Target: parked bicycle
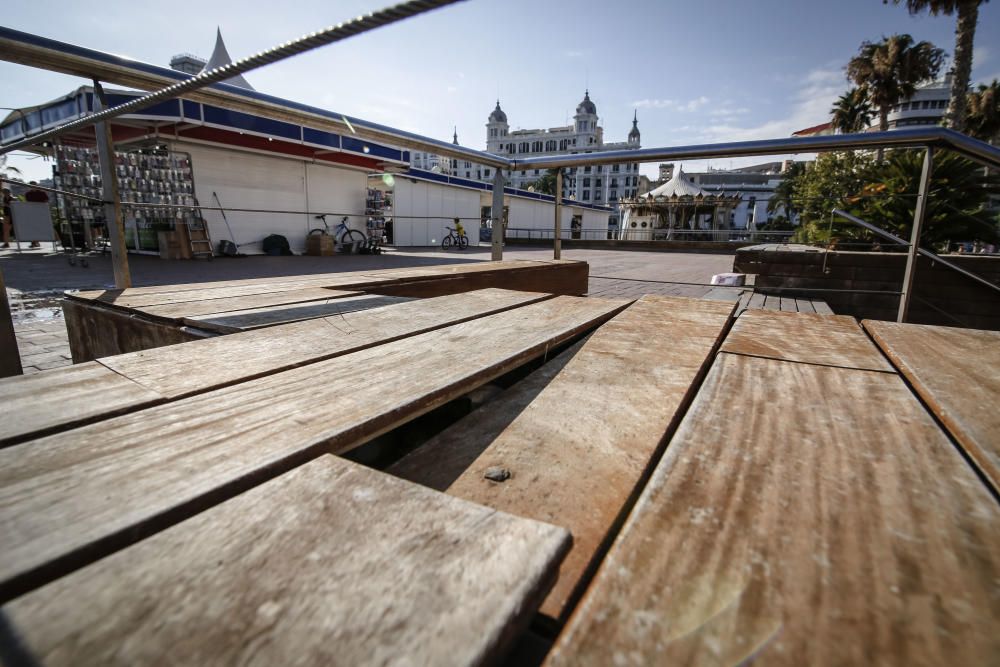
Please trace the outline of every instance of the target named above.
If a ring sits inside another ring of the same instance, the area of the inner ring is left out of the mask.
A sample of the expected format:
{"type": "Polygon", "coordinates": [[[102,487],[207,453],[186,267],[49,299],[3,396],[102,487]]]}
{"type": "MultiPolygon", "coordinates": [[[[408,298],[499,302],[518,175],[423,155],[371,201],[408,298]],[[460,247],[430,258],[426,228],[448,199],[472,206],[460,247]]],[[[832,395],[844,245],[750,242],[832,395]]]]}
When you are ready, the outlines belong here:
{"type": "Polygon", "coordinates": [[[445,227],[448,231],[448,235],[444,237],[441,244],[442,250],[447,250],[455,246],[462,250],[466,249],[469,243],[468,238],[464,232],[464,229],[460,223],[456,223],[457,228],[445,227]]]}
{"type": "Polygon", "coordinates": [[[367,242],[367,238],[362,232],[350,228],[347,224],[348,217],[344,216],[339,224],[336,226],[331,234],[329,226],[326,219],[327,214],[315,215],[315,218],[322,220],[324,225],[324,229],[316,228],[309,231],[310,236],[315,233],[328,235],[332,235],[336,244],[343,246],[358,243],[363,245],[367,242]]]}

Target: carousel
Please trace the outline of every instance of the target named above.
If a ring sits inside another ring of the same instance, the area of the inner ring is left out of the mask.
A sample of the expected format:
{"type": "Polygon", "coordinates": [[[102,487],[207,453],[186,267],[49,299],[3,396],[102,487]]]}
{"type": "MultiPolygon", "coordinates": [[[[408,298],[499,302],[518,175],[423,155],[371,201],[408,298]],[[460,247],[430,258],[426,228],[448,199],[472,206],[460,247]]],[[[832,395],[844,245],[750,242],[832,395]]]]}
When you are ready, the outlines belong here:
{"type": "Polygon", "coordinates": [[[709,192],[686,180],[679,165],[672,178],[666,183],[634,198],[621,200],[622,220],[619,235],[620,240],[727,240],[731,229],[731,213],[739,204],[742,198],[740,194],[730,195],[709,192]]]}

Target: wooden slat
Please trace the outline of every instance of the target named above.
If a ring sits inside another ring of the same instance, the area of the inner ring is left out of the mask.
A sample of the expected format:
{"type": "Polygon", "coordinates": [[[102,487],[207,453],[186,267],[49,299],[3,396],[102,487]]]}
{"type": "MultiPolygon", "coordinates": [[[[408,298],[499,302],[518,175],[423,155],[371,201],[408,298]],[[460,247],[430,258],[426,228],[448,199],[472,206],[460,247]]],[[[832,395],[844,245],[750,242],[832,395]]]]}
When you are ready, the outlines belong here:
{"type": "Polygon", "coordinates": [[[19,376],[0,380],[0,403],[3,407],[3,418],[0,422],[0,446],[5,446],[32,436],[102,417],[106,417],[163,401],[165,396],[124,377],[94,361],[26,376],[19,376]]]}
{"type": "Polygon", "coordinates": [[[805,299],[796,299],[796,307],[798,312],[811,313],[815,313],[816,311],[813,305],[811,300],[805,299]]]}
{"type": "Polygon", "coordinates": [[[422,488],[332,456],[325,456],[6,606],[3,612],[37,665],[215,664],[478,665],[497,660],[524,626],[546,590],[571,537],[564,529],[510,516],[422,488]]]}
{"type": "Polygon", "coordinates": [[[320,362],[0,450],[0,560],[0,598],[7,599],[147,535],[323,453],[345,451],[464,394],[602,323],[628,302],[588,298],[558,297],[545,301],[320,362]]]}
{"type": "Polygon", "coordinates": [[[1000,332],[866,320],[862,324],[871,334],[876,342],[982,471],[994,489],[1000,493],[1000,412],[995,408],[1000,402],[1000,332]]]}
{"type": "Polygon", "coordinates": [[[832,309],[828,305],[825,301],[813,300],[812,303],[816,313],[821,314],[826,314],[833,315],[834,313],[832,309]]]}
{"type": "Polygon", "coordinates": [[[195,316],[185,316],[183,322],[192,326],[219,333],[234,333],[291,322],[333,316],[345,313],[407,302],[409,298],[374,295],[359,295],[340,298],[329,298],[318,300],[206,314],[195,316]]]}
{"type": "Polygon", "coordinates": [[[765,295],[765,300],[763,305],[763,309],[768,310],[776,311],[780,311],[780,297],[776,295],[765,295]]]}
{"type": "Polygon", "coordinates": [[[722,346],[722,351],[777,359],[892,372],[892,367],[873,344],[855,320],[851,317],[800,313],[789,313],[756,310],[748,311],[738,319],[722,346]]]}
{"type": "Polygon", "coordinates": [[[548,616],[564,619],[609,535],[627,509],[628,501],[658,455],[663,441],[689,400],[693,384],[706,365],[733,312],[735,304],[646,295],[593,334],[558,374],[521,410],[522,396],[514,396],[505,408],[488,403],[481,412],[507,416],[509,423],[498,435],[494,427],[480,430],[481,415],[474,413],[434,441],[424,445],[394,469],[419,483],[425,473],[433,479],[441,474],[433,469],[468,460],[470,449],[483,451],[448,488],[448,493],[507,512],[565,526],[572,532],[575,545],[560,569],[559,581],[540,609],[548,616]],[[483,474],[492,467],[507,470],[512,477],[500,483],[486,479],[483,474]],[[650,345],[649,341],[670,341],[669,345],[650,345]]]}
{"type": "Polygon", "coordinates": [[[1000,507],[897,375],[755,358],[721,353],[591,587],[547,660],[548,665],[678,664],[693,665],[749,664],[791,665],[902,664],[953,665],[994,665],[1000,655],[998,580],[1000,573],[1000,507]]]}
{"type": "Polygon", "coordinates": [[[752,295],[746,307],[747,310],[759,310],[764,308],[764,304],[766,299],[766,295],[755,291],[752,295]]]}
{"type": "Polygon", "coordinates": [[[208,288],[200,290],[184,289],[174,291],[135,295],[126,290],[121,295],[114,292],[84,292],[74,293],[69,296],[77,300],[93,300],[108,306],[133,309],[150,309],[156,306],[164,306],[178,304],[193,304],[203,301],[211,301],[292,292],[310,288],[321,289],[326,285],[333,287],[352,280],[346,277],[341,279],[312,280],[304,279],[262,284],[240,284],[208,288]]]}
{"type": "MultiPolygon", "coordinates": [[[[122,412],[202,392],[355,351],[408,336],[543,300],[547,295],[495,290],[480,291],[426,300],[401,307],[384,307],[365,312],[339,313],[335,318],[272,328],[268,330],[200,340],[116,356],[27,376],[0,381],[0,395],[7,417],[0,421],[0,447],[86,422],[110,418],[122,412]]],[[[370,300],[390,300],[394,298],[371,296],[370,300]]]]}
{"type": "Polygon", "coordinates": [[[282,305],[325,300],[330,300],[359,295],[359,292],[327,289],[319,287],[313,287],[260,294],[255,294],[225,298],[216,298],[205,300],[149,306],[139,309],[145,314],[168,319],[191,318],[220,313],[282,305]]]}
{"type": "Polygon", "coordinates": [[[171,399],[178,398],[304,365],[526,305],[547,299],[549,295],[490,289],[397,304],[369,310],[339,313],[335,316],[138,352],[101,359],[100,363],[120,374],[171,399]]]}

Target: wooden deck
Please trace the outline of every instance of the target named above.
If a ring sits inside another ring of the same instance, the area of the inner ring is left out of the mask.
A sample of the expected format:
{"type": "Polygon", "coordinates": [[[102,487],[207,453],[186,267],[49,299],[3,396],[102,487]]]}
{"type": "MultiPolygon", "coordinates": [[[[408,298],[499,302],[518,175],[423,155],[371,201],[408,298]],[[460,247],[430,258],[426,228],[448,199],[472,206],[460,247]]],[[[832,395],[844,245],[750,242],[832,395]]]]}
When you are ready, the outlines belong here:
{"type": "Polygon", "coordinates": [[[184,664],[516,664],[528,649],[548,665],[685,664],[994,664],[1000,661],[1000,443],[994,405],[1000,397],[1000,341],[994,333],[874,322],[801,310],[785,312],[724,300],[646,296],[634,302],[485,287],[539,268],[493,266],[463,274],[454,267],[409,269],[379,275],[378,293],[354,276],[148,288],[76,297],[92,334],[106,312],[193,338],[0,382],[7,418],[0,423],[0,658],[5,664],[86,665],[171,663],[184,664]]]}

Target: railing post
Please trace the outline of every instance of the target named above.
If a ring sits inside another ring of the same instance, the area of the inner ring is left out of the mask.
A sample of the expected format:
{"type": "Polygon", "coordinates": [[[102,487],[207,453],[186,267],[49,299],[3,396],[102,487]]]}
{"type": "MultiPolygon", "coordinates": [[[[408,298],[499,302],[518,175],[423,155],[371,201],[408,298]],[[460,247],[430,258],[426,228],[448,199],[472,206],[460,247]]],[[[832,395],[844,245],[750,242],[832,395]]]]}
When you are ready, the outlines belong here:
{"type": "Polygon", "coordinates": [[[924,156],[910,242],[901,291],[897,321],[903,323],[907,318],[920,242],[927,206],[927,199],[933,165],[933,149],[928,145],[924,156]]]}
{"type": "Polygon", "coordinates": [[[554,224],[554,241],[553,245],[554,259],[557,260],[561,259],[561,204],[563,180],[563,172],[561,168],[556,172],[555,200],[554,213],[555,217],[554,224]]]}
{"type": "MultiPolygon", "coordinates": [[[[124,227],[116,169],[114,162],[114,154],[110,123],[103,121],[95,125],[95,136],[100,164],[105,219],[108,230],[115,284],[118,289],[128,288],[132,285],[125,241],[124,227]]],[[[99,109],[107,106],[104,90],[98,80],[94,78],[95,99],[95,107],[99,109]]],[[[88,223],[84,220],[85,230],[88,223]]]]}
{"type": "Polygon", "coordinates": [[[23,372],[11,313],[6,293],[2,272],[0,272],[0,378],[19,375],[23,372]]]}
{"type": "Polygon", "coordinates": [[[493,181],[493,191],[491,215],[492,225],[492,233],[491,237],[492,245],[492,252],[491,259],[494,261],[501,261],[503,253],[503,239],[504,235],[503,222],[504,178],[501,169],[497,168],[495,174],[493,181]]]}

